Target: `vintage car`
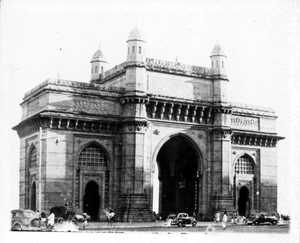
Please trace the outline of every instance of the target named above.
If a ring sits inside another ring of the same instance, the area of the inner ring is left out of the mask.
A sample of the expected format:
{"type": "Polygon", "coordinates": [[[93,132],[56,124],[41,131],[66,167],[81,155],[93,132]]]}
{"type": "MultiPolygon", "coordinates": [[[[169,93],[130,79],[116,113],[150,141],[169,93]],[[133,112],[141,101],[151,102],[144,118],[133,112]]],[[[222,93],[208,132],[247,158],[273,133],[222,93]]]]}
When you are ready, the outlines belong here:
{"type": "Polygon", "coordinates": [[[194,227],[196,226],[197,222],[195,218],[194,217],[190,217],[187,213],[179,213],[176,217],[176,218],[171,221],[171,225],[177,225],[179,227],[184,227],[188,225],[190,225],[194,227]]]}
{"type": "Polygon", "coordinates": [[[18,209],[16,210],[12,210],[11,213],[11,230],[14,231],[19,231],[26,230],[37,231],[41,230],[41,222],[38,214],[31,210],[27,209],[18,209]]]}
{"type": "Polygon", "coordinates": [[[278,223],[278,219],[274,216],[270,216],[263,214],[257,214],[257,215],[250,217],[247,220],[247,224],[250,225],[254,225],[267,224],[276,225],[278,223]]]}
{"type": "Polygon", "coordinates": [[[174,223],[174,219],[175,219],[177,215],[175,214],[172,214],[168,215],[166,219],[167,225],[176,225],[174,223]]]}

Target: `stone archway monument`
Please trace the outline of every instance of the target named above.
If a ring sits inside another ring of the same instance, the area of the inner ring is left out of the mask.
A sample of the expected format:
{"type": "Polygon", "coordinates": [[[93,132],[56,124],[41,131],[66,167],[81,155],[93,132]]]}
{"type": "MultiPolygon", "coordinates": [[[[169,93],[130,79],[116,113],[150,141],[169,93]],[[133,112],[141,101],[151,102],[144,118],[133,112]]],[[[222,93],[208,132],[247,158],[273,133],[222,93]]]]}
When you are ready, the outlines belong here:
{"type": "Polygon", "coordinates": [[[200,219],[209,220],[216,211],[225,209],[229,212],[237,209],[239,190],[242,186],[247,186],[252,208],[268,212],[277,210],[277,169],[276,144],[282,137],[278,136],[276,129],[276,114],[272,109],[235,103],[230,102],[228,90],[229,78],[226,73],[227,57],[220,45],[215,45],[210,54],[211,66],[205,67],[146,57],[146,42],[139,29],[133,29],[127,40],[127,60],[105,71],[106,63],[102,50],[97,50],[91,61],[91,82],[77,82],[65,80],[49,79],[25,94],[22,104],[23,113],[22,120],[15,128],[20,138],[20,208],[29,207],[31,182],[34,177],[39,187],[39,205],[43,211],[69,200],[77,211],[82,209],[85,186],[91,179],[98,183],[101,200],[100,207],[108,207],[114,209],[119,220],[124,221],[147,221],[154,220],[153,211],[164,215],[184,211],[191,213],[197,212],[200,219]],[[252,175],[235,172],[235,162],[242,154],[248,154],[256,165],[252,175]],[[89,144],[94,141],[103,145],[110,159],[105,167],[106,156],[100,156],[98,148],[89,148],[83,155],[78,165],[78,157],[84,144],[89,144]],[[36,147],[33,160],[36,165],[30,166],[29,156],[31,143],[36,147]]]}

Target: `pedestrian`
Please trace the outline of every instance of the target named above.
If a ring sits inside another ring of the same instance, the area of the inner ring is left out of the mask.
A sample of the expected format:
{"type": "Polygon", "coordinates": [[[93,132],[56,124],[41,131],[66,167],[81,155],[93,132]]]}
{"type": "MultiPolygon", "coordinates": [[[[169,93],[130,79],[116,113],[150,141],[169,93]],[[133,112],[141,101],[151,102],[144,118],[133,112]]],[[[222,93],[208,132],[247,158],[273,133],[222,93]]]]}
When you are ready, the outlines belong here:
{"type": "Polygon", "coordinates": [[[41,225],[42,227],[46,227],[47,222],[47,218],[45,212],[42,212],[41,215],[41,225]]]}
{"type": "Polygon", "coordinates": [[[104,212],[106,216],[108,224],[108,225],[112,225],[112,221],[115,215],[115,214],[112,209],[105,209],[104,212]]]}
{"type": "Polygon", "coordinates": [[[83,224],[82,225],[83,229],[87,229],[86,228],[88,224],[88,215],[85,213],[82,214],[84,218],[83,224]]]}
{"type": "Polygon", "coordinates": [[[47,224],[48,228],[53,228],[54,227],[55,217],[54,213],[52,211],[48,217],[47,224]]]}
{"type": "Polygon", "coordinates": [[[218,210],[215,214],[215,222],[220,222],[220,213],[218,210]]]}
{"type": "Polygon", "coordinates": [[[225,210],[223,214],[222,223],[222,227],[224,231],[226,228],[226,224],[228,220],[228,218],[226,210],[225,210]]]}

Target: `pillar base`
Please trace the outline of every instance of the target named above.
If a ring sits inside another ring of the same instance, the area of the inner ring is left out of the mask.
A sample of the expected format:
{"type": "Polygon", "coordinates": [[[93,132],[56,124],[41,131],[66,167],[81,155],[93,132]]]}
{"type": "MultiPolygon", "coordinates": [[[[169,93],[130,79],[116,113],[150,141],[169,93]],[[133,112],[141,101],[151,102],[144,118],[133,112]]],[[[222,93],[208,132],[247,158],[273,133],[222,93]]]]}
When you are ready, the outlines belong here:
{"type": "Polygon", "coordinates": [[[221,195],[223,196],[214,196],[212,199],[213,207],[213,211],[224,211],[231,212],[235,211],[234,206],[234,198],[231,196],[225,195],[221,195]]]}
{"type": "Polygon", "coordinates": [[[117,211],[117,215],[119,220],[125,222],[150,222],[155,221],[155,217],[150,209],[149,203],[145,194],[141,193],[142,194],[124,194],[120,196],[119,203],[120,206],[117,211]]]}

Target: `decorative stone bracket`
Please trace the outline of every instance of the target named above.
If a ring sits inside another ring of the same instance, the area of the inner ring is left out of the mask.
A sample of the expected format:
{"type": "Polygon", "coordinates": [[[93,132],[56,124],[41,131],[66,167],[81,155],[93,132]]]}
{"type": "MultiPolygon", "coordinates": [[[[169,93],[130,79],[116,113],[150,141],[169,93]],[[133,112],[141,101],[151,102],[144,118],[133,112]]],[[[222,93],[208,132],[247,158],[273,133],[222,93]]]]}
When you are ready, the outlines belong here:
{"type": "Polygon", "coordinates": [[[150,99],[146,104],[147,117],[153,119],[168,120],[185,122],[196,123],[209,124],[213,124],[215,115],[217,113],[231,114],[233,109],[229,106],[219,106],[221,105],[216,106],[212,103],[213,104],[207,103],[186,102],[158,99],[150,99]]]}
{"type": "Polygon", "coordinates": [[[122,131],[125,132],[146,132],[146,129],[147,131],[149,125],[147,121],[148,120],[129,120],[127,121],[123,121],[122,124],[122,131]]]}
{"type": "Polygon", "coordinates": [[[255,146],[270,147],[275,147],[278,141],[284,138],[276,135],[267,134],[251,133],[233,132],[232,136],[231,137],[231,142],[232,144],[243,145],[255,146]]]}

